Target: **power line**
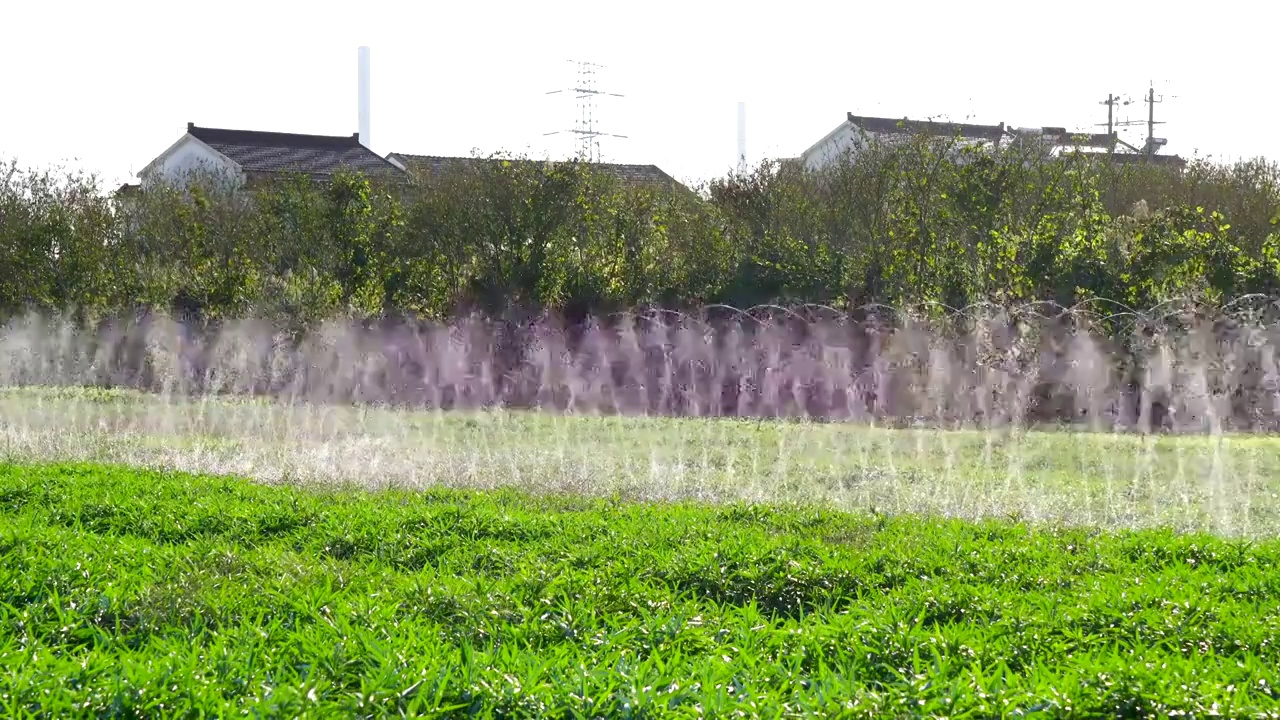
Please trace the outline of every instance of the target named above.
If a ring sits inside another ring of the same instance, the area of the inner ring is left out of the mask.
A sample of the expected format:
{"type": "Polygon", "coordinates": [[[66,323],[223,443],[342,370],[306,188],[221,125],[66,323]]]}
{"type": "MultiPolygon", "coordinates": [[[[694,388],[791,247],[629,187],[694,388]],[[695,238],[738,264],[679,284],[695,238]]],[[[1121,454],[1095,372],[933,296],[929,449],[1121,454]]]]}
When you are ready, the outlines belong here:
{"type": "Polygon", "coordinates": [[[604,66],[592,62],[568,60],[577,66],[578,82],[574,87],[550,91],[545,94],[571,93],[575,96],[576,114],[573,128],[545,133],[544,136],[556,135],[563,132],[576,135],[578,145],[578,159],[587,162],[600,162],[601,157],[599,141],[600,137],[609,137],[626,139],[628,136],[604,132],[596,127],[595,102],[597,97],[604,96],[621,98],[626,96],[616,93],[608,92],[596,89],[595,82],[597,70],[604,66]]]}
{"type": "Polygon", "coordinates": [[[1107,99],[1099,103],[1108,107],[1108,112],[1107,122],[1105,125],[1108,135],[1113,135],[1115,132],[1114,110],[1117,105],[1123,106],[1132,104],[1132,100],[1128,99],[1123,100],[1113,93],[1109,93],[1107,99]]]}
{"type": "Polygon", "coordinates": [[[1167,124],[1163,121],[1155,121],[1155,105],[1164,102],[1163,94],[1158,100],[1154,91],[1154,82],[1152,82],[1142,102],[1148,105],[1148,117],[1144,120],[1116,120],[1114,112],[1116,106],[1123,106],[1133,104],[1134,100],[1128,99],[1122,100],[1113,93],[1108,95],[1107,100],[1098,103],[1108,107],[1108,117],[1106,126],[1109,135],[1115,135],[1117,127],[1126,127],[1147,125],[1147,133],[1143,148],[1140,149],[1116,137],[1116,141],[1136,152],[1140,152],[1149,156],[1154,155],[1157,147],[1162,146],[1167,143],[1167,139],[1154,137],[1155,125],[1167,124]]]}

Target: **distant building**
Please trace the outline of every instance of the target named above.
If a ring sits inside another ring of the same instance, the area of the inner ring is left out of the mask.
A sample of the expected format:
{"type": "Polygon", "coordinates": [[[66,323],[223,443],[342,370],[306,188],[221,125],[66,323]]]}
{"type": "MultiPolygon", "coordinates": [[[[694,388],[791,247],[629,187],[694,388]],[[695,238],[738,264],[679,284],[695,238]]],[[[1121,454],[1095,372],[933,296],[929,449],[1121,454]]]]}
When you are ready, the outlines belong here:
{"type": "Polygon", "coordinates": [[[848,112],[846,120],[801,154],[800,159],[806,169],[818,169],[849,156],[855,156],[871,142],[896,136],[906,136],[922,132],[937,136],[959,137],[962,144],[983,143],[999,143],[1006,133],[1005,124],[993,125],[924,121],[858,116],[848,112]]]}
{"type": "Polygon", "coordinates": [[[1115,135],[1070,133],[1063,127],[1013,128],[1002,122],[996,125],[926,121],[860,116],[848,112],[846,120],[801,154],[800,160],[806,169],[818,169],[846,157],[855,156],[871,142],[922,134],[957,139],[961,147],[986,144],[995,147],[1008,143],[1035,141],[1049,150],[1067,147],[1114,148],[1116,141],[1115,135]]]}
{"type": "Polygon", "coordinates": [[[359,143],[358,133],[347,136],[329,136],[197,127],[190,122],[185,134],[138,173],[143,188],[161,181],[179,181],[193,173],[209,173],[228,178],[238,185],[296,172],[322,182],[340,170],[360,171],[370,176],[403,176],[403,170],[359,143]]]}
{"type": "MultiPolygon", "coordinates": [[[[393,152],[386,156],[386,160],[401,169],[411,172],[425,172],[431,174],[442,174],[452,169],[473,166],[480,163],[520,162],[524,163],[545,162],[527,159],[505,160],[498,158],[483,158],[432,156],[393,152]]],[[[682,184],[655,165],[607,163],[592,163],[591,167],[595,171],[613,176],[627,186],[660,189],[685,188],[682,184]]]]}

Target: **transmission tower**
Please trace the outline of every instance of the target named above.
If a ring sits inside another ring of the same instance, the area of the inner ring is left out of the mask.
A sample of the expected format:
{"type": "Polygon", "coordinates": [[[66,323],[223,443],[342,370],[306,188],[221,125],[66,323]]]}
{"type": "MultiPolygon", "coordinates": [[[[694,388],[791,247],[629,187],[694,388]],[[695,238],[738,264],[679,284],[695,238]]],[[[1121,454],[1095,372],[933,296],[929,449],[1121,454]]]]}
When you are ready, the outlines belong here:
{"type": "Polygon", "coordinates": [[[604,132],[596,126],[595,107],[596,98],[601,96],[625,98],[624,95],[603,91],[596,88],[596,73],[603,66],[592,62],[568,60],[577,66],[578,81],[574,87],[551,91],[546,94],[570,93],[574,95],[576,106],[575,120],[572,128],[544,133],[544,137],[569,132],[577,137],[578,159],[585,162],[598,163],[601,158],[599,138],[608,137],[627,139],[627,136],[604,132]]]}

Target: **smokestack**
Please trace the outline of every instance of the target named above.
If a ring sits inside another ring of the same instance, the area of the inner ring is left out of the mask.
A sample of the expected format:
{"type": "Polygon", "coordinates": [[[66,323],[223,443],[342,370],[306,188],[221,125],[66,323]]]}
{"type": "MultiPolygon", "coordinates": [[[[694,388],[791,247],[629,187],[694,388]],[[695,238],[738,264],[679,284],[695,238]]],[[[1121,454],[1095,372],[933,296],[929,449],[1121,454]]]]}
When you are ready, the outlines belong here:
{"type": "Polygon", "coordinates": [[[370,48],[362,45],[359,49],[358,112],[359,116],[359,142],[366,147],[370,147],[370,48]]]}
{"type": "Polygon", "coordinates": [[[745,102],[738,102],[738,132],[737,136],[738,144],[738,152],[737,165],[739,174],[745,175],[747,171],[746,152],[746,115],[745,102]]]}

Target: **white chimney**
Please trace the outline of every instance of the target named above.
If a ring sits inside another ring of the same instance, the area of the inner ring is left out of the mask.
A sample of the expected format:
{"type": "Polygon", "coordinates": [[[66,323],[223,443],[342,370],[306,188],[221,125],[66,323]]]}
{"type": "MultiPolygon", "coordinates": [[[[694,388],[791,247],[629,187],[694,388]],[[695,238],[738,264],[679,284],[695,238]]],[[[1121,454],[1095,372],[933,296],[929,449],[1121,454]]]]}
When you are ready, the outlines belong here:
{"type": "Polygon", "coordinates": [[[746,152],[746,115],[745,102],[738,102],[738,132],[737,139],[738,143],[737,160],[737,166],[739,174],[745,175],[747,171],[746,152]]]}
{"type": "Polygon", "coordinates": [[[370,48],[362,45],[359,49],[358,110],[359,114],[358,126],[360,143],[366,147],[370,147],[370,48]]]}

